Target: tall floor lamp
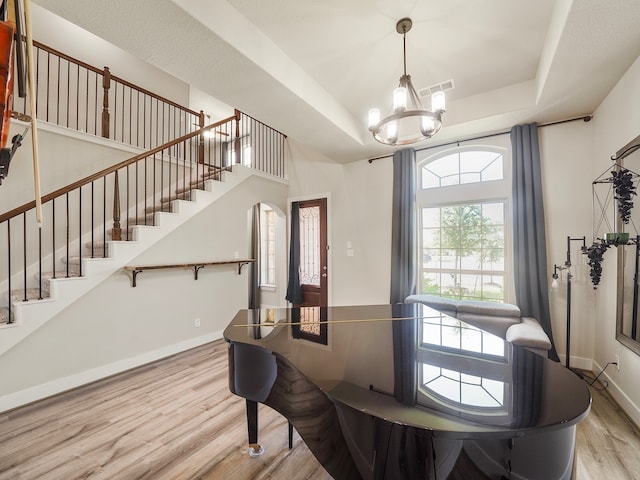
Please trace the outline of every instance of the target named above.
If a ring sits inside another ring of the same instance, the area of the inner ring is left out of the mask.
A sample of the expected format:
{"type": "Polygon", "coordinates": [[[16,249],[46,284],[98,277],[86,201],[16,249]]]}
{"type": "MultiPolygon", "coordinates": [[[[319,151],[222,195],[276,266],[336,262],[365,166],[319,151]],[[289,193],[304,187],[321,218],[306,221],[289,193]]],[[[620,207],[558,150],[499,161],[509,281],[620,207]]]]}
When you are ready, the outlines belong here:
{"type": "Polygon", "coordinates": [[[567,302],[566,325],[566,355],[565,364],[566,368],[571,369],[570,364],[571,317],[571,304],[572,282],[572,276],[570,268],[572,266],[571,261],[571,241],[578,241],[582,242],[581,250],[583,253],[586,249],[586,237],[573,238],[569,235],[567,238],[567,253],[566,260],[563,265],[558,265],[554,264],[554,271],[552,276],[551,289],[556,290],[558,287],[558,271],[567,270],[567,302]]]}

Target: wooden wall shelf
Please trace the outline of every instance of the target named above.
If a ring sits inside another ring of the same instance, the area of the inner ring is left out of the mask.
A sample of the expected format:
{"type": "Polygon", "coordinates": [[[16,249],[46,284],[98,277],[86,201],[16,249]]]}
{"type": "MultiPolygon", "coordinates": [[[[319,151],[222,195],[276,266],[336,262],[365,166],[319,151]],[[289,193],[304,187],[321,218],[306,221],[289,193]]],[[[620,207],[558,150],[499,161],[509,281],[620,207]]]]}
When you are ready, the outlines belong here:
{"type": "Polygon", "coordinates": [[[146,270],[172,269],[181,268],[191,268],[194,272],[194,280],[198,280],[198,274],[199,270],[207,266],[214,266],[234,264],[238,264],[238,274],[241,274],[242,268],[245,265],[255,262],[255,259],[235,259],[231,260],[227,260],[207,262],[198,262],[177,264],[147,265],[125,266],[124,270],[132,272],[132,287],[136,287],[138,274],[146,270]]]}

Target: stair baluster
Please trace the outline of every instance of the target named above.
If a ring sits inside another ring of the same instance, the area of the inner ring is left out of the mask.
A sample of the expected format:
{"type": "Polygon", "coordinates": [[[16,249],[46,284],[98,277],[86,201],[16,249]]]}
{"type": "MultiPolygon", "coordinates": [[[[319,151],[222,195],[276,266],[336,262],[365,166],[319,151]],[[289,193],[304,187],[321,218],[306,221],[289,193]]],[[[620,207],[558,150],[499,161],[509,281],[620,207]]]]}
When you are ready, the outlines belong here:
{"type": "Polygon", "coordinates": [[[113,219],[112,240],[118,241],[122,239],[121,236],[121,231],[120,218],[121,214],[120,209],[120,201],[119,182],[118,171],[114,171],[114,194],[113,215],[113,219]]]}
{"type": "Polygon", "coordinates": [[[110,123],[109,102],[109,92],[110,86],[111,76],[109,68],[105,66],[103,76],[103,91],[104,89],[103,98],[102,125],[102,137],[109,138],[110,134],[110,128],[109,121],[110,123]]]}

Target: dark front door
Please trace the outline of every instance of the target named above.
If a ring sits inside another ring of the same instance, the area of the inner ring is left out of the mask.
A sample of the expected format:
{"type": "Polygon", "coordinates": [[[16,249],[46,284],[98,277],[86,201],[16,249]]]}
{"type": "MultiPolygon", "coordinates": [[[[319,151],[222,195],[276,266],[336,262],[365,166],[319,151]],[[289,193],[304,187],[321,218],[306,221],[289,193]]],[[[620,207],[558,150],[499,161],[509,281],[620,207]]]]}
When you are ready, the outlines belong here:
{"type": "Polygon", "coordinates": [[[328,248],[327,237],[327,198],[299,202],[300,240],[300,281],[303,292],[303,302],[300,306],[327,306],[328,298],[328,279],[327,252],[328,248]]]}

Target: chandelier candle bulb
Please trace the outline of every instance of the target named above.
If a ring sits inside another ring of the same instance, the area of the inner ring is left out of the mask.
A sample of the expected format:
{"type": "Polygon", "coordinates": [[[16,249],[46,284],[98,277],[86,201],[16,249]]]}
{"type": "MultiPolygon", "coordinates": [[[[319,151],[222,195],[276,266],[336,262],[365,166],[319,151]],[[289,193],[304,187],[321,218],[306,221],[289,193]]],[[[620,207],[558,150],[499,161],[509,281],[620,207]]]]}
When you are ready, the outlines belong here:
{"type": "Polygon", "coordinates": [[[380,121],[380,109],[376,108],[372,108],[369,110],[368,119],[368,124],[369,128],[375,127],[380,121]]]}
{"type": "Polygon", "coordinates": [[[422,128],[424,132],[428,132],[434,130],[435,126],[435,124],[433,118],[427,116],[423,116],[422,119],[422,128]]]}
{"type": "Polygon", "coordinates": [[[443,91],[439,91],[432,94],[431,99],[432,111],[440,111],[445,112],[445,94],[443,91]]]}
{"type": "Polygon", "coordinates": [[[397,113],[406,111],[407,106],[407,89],[404,87],[396,87],[393,92],[393,110],[397,113]]]}
{"type": "Polygon", "coordinates": [[[397,127],[397,123],[394,121],[387,123],[387,137],[394,142],[397,140],[398,132],[397,127]]]}

